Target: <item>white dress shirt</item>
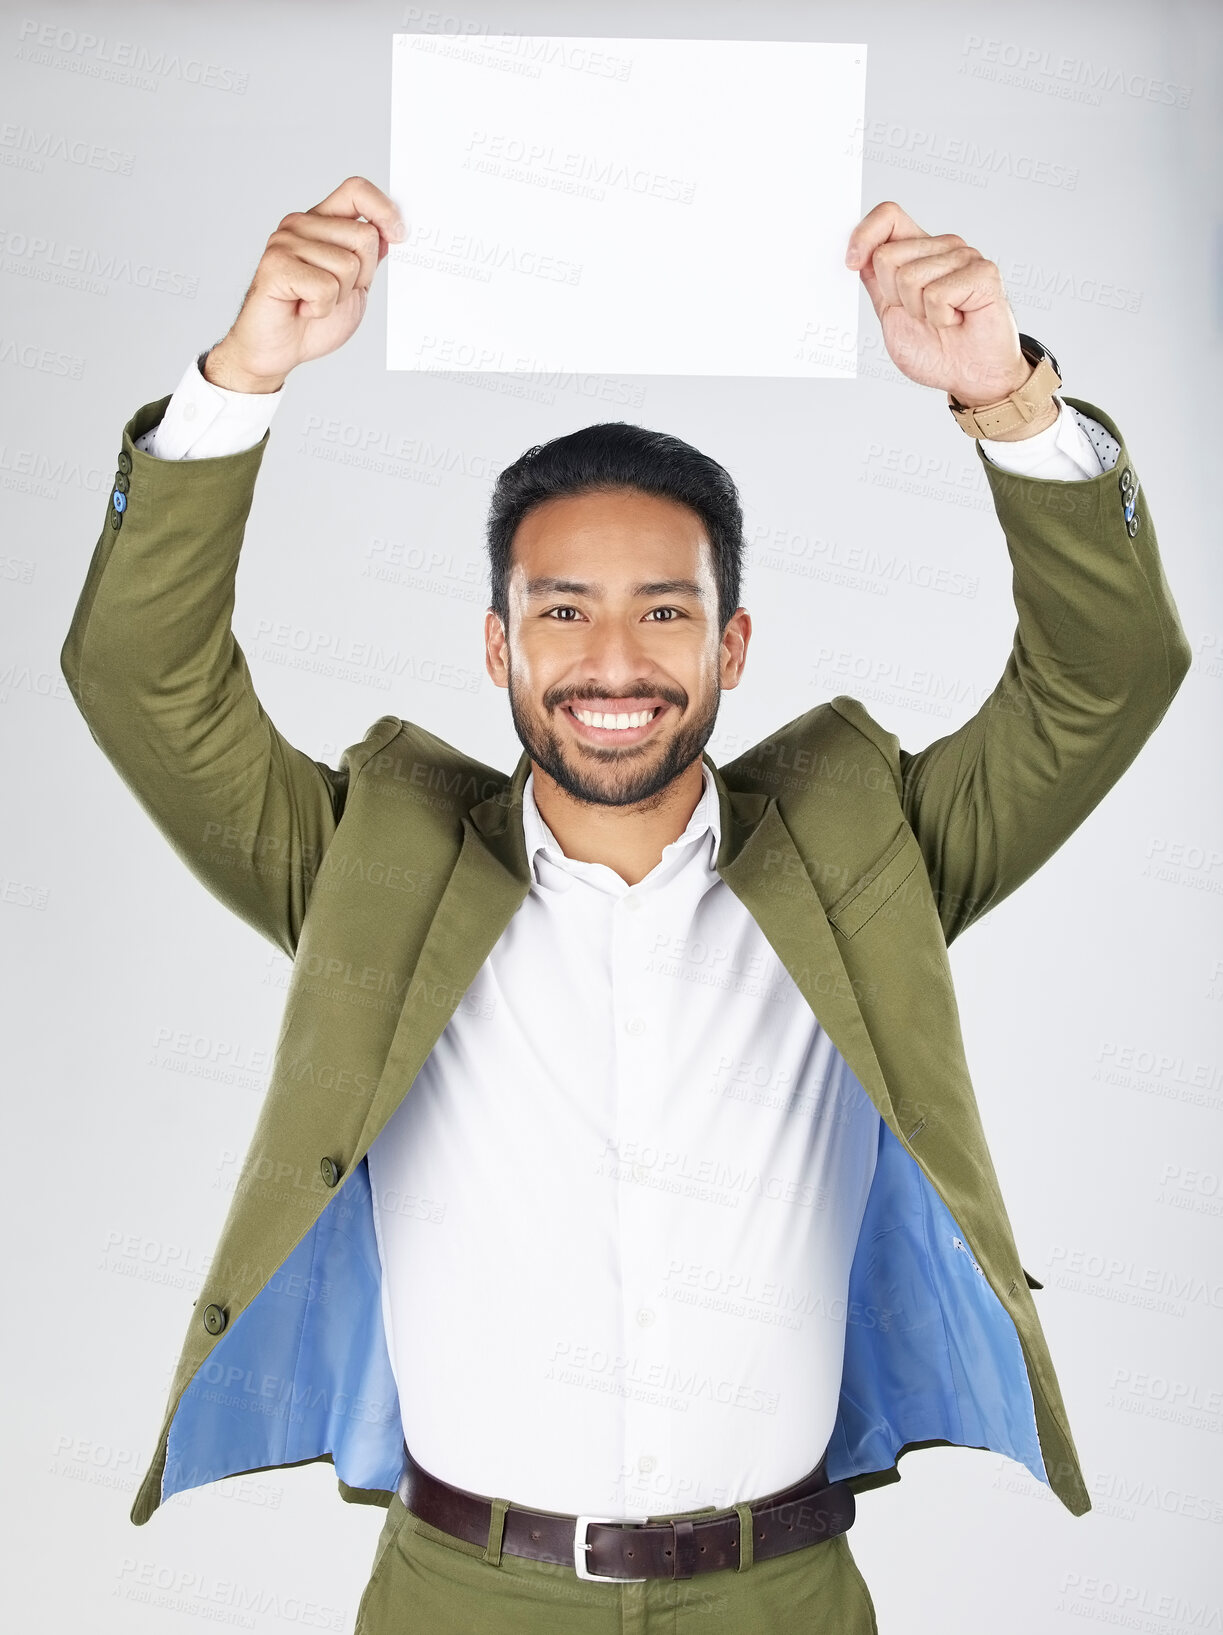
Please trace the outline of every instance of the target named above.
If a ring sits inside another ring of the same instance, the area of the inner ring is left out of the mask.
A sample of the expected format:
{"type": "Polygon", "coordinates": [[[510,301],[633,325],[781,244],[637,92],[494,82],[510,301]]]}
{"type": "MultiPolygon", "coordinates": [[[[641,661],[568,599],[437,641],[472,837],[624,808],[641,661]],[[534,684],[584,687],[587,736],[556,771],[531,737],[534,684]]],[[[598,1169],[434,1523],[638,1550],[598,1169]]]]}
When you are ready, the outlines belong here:
{"type": "Polygon", "coordinates": [[[522,813],[533,884],[413,1084],[369,1151],[387,1333],[409,1448],[422,1464],[460,1486],[547,1509],[620,1515],[728,1504],[782,1487],[818,1463],[832,1432],[839,1398],[849,1271],[875,1164],[880,1118],[751,916],[714,869],[720,829],[716,789],[705,767],[703,794],[684,832],[632,888],[609,866],[566,858],[540,816],[528,776],[522,813]]]}
{"type": "MultiPolygon", "coordinates": [[[[522,818],[533,883],[413,1083],[368,1152],[387,1341],[408,1445],[424,1466],[455,1485],[542,1509],[622,1517],[734,1504],[786,1485],[818,1463],[834,1426],[841,1381],[849,1271],[875,1166],[880,1117],[751,916],[714,869],[721,827],[716,792],[706,767],[702,795],[683,833],[632,888],[611,867],[566,858],[539,813],[528,776],[522,818]]],[[[284,396],[234,393],[205,382],[193,357],[161,423],[136,441],[157,458],[199,458],[237,452],[259,440],[284,396]]],[[[1120,447],[1098,423],[1063,405],[1056,424],[1029,440],[983,444],[1000,466],[1045,478],[1083,479],[1110,468],[1120,447]]]]}

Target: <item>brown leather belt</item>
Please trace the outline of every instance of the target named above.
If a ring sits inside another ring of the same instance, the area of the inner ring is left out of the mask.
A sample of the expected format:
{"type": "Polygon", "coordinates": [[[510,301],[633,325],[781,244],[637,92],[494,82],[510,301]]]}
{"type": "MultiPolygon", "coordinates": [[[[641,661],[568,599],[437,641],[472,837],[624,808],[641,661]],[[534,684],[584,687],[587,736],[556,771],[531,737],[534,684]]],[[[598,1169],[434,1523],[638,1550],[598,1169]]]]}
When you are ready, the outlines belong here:
{"type": "MultiPolygon", "coordinates": [[[[572,1566],[581,1578],[629,1581],[651,1578],[687,1578],[695,1574],[738,1566],[740,1519],[736,1511],[663,1522],[628,1520],[534,1510],[511,1503],[505,1512],[501,1549],[513,1555],[572,1566]]],[[[846,1482],[829,1483],[824,1461],[792,1485],[751,1502],[753,1561],[783,1555],[847,1531],[855,1519],[855,1495],[846,1482]]],[[[489,1544],[492,1500],[447,1483],[418,1464],[404,1444],[405,1468],[397,1492],[405,1507],[431,1525],[459,1539],[485,1547],[489,1544]]]]}

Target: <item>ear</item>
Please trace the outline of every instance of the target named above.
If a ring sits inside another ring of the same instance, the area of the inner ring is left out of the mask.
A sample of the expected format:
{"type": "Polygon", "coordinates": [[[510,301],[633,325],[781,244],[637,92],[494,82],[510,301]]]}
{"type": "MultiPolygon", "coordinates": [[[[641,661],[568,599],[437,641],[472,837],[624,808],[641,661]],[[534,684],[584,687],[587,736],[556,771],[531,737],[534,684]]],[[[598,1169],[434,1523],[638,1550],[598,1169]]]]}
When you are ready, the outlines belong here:
{"type": "Polygon", "coordinates": [[[744,667],[752,629],[751,617],[745,608],[739,607],[732,616],[722,637],[719,655],[720,682],[723,689],[732,689],[738,685],[744,667]]]}
{"type": "Polygon", "coordinates": [[[509,682],[508,661],[508,638],[500,617],[490,608],[485,614],[485,654],[486,670],[496,686],[508,689],[509,682]]]}

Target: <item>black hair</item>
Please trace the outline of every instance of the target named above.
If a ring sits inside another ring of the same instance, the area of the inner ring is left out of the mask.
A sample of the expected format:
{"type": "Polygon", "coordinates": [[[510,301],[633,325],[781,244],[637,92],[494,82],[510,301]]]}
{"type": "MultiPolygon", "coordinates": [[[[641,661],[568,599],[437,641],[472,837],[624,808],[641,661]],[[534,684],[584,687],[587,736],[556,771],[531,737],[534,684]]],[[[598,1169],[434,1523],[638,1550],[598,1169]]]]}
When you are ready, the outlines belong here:
{"type": "Polygon", "coordinates": [[[716,461],[675,436],[619,421],[591,425],[530,448],[499,474],[492,496],[487,524],[491,592],[490,605],[508,630],[508,581],[513,537],[519,524],[534,506],[555,497],[629,489],[670,499],[688,506],[701,518],[712,549],[717,583],[719,633],[723,632],[739,604],[743,546],[743,516],[737,488],[729,473],[716,461]]]}

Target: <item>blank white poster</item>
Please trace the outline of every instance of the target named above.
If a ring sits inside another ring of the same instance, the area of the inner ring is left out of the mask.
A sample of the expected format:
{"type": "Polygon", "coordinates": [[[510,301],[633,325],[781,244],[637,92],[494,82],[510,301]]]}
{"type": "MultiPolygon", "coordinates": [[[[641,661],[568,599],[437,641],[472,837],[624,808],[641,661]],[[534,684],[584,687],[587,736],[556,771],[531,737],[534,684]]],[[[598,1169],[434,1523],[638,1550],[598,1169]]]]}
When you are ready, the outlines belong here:
{"type": "Polygon", "coordinates": [[[854,378],[860,278],[843,264],[848,236],[861,216],[861,146],[866,60],[865,45],[771,41],[396,34],[394,38],[389,192],[404,214],[407,236],[388,253],[388,369],[854,378]],[[835,348],[811,346],[821,331],[838,338],[835,348]]]}

